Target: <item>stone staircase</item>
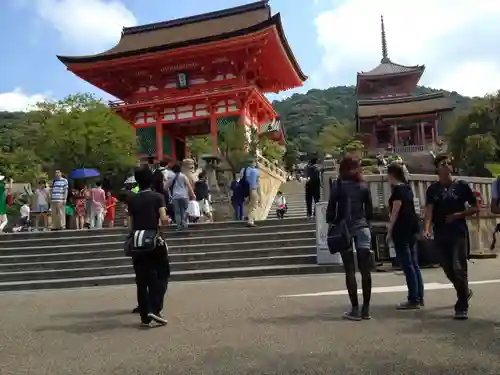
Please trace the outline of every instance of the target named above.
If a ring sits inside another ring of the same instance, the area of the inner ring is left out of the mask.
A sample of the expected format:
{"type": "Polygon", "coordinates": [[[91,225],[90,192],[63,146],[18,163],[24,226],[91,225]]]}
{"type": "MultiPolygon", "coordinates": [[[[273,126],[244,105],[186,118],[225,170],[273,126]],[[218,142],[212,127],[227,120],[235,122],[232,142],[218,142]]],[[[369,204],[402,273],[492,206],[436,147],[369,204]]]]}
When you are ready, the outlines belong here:
{"type": "MultiPolygon", "coordinates": [[[[176,233],[172,227],[164,227],[164,233],[168,243],[172,270],[172,280],[199,280],[324,273],[338,270],[336,266],[316,266],[315,235],[315,225],[300,218],[290,218],[282,220],[271,219],[259,222],[259,227],[247,229],[242,222],[227,222],[191,225],[186,232],[176,233]]],[[[123,255],[123,241],[127,230],[123,228],[97,230],[4,234],[0,236],[0,291],[67,288],[128,284],[135,282],[130,258],[123,255]]]]}

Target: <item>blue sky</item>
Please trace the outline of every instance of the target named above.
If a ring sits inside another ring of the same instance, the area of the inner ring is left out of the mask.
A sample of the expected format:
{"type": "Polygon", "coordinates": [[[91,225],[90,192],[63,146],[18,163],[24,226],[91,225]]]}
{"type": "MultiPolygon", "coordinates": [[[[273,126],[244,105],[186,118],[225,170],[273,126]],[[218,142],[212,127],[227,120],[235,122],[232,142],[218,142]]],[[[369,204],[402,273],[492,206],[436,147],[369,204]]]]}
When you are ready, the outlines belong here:
{"type": "MultiPolygon", "coordinates": [[[[427,70],[421,83],[470,95],[480,95],[500,88],[500,53],[497,48],[500,35],[500,23],[495,22],[500,16],[500,2],[493,0],[442,0],[438,1],[420,0],[417,8],[411,9],[395,0],[280,0],[270,0],[272,11],[281,13],[287,38],[303,70],[311,78],[300,91],[315,87],[324,88],[335,85],[355,84],[356,71],[369,70],[377,65],[380,59],[380,14],[385,16],[390,56],[395,62],[412,65],[426,64],[427,70]]],[[[244,0],[183,0],[179,1],[165,0],[1,0],[3,5],[0,15],[0,42],[3,53],[0,59],[0,110],[19,110],[42,98],[60,98],[78,91],[91,91],[103,94],[70,73],[56,58],[56,54],[79,55],[101,52],[116,45],[122,27],[177,18],[248,3],[244,0]]]]}

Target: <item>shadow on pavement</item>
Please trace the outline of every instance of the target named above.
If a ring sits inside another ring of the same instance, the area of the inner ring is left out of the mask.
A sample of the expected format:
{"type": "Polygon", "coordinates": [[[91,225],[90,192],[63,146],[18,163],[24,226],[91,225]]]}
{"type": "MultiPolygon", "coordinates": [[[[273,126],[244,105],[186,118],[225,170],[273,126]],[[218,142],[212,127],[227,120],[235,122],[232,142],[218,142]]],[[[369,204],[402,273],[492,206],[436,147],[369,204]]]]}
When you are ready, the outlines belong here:
{"type": "Polygon", "coordinates": [[[114,310],[94,311],[90,311],[84,312],[76,311],[67,313],[59,314],[52,315],[53,318],[61,319],[80,319],[103,318],[114,318],[119,316],[132,315],[132,308],[128,310],[114,310]]]}

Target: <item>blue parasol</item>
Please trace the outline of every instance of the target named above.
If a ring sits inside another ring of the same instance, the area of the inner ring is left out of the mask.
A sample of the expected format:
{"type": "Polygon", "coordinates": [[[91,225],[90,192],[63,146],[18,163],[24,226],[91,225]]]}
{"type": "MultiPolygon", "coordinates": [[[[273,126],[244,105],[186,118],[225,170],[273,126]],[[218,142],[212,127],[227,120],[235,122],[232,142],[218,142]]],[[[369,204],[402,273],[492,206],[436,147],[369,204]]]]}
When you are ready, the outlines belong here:
{"type": "Polygon", "coordinates": [[[97,170],[93,169],[81,168],[79,169],[74,169],[71,173],[69,177],[72,179],[84,179],[89,178],[98,177],[101,175],[100,174],[97,170]]]}

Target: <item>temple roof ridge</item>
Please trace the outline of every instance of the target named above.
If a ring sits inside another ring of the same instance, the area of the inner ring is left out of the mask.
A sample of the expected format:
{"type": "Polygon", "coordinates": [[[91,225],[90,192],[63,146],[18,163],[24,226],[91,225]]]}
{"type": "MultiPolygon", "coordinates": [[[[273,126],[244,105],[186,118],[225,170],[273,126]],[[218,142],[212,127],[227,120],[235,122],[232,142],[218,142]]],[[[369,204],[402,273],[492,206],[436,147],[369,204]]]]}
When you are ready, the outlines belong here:
{"type": "Polygon", "coordinates": [[[267,9],[269,13],[267,18],[271,18],[271,10],[269,4],[269,0],[261,0],[255,2],[235,7],[209,12],[197,15],[191,16],[165,21],[158,22],[130,27],[123,27],[122,31],[122,35],[128,35],[138,33],[147,32],[159,29],[179,27],[180,26],[221,18],[229,17],[258,10],[267,9]]]}
{"type": "Polygon", "coordinates": [[[425,94],[409,95],[394,97],[389,97],[373,99],[361,99],[356,102],[360,105],[370,105],[387,104],[398,103],[413,102],[422,101],[441,98],[449,96],[443,90],[438,92],[429,93],[425,94]]]}

